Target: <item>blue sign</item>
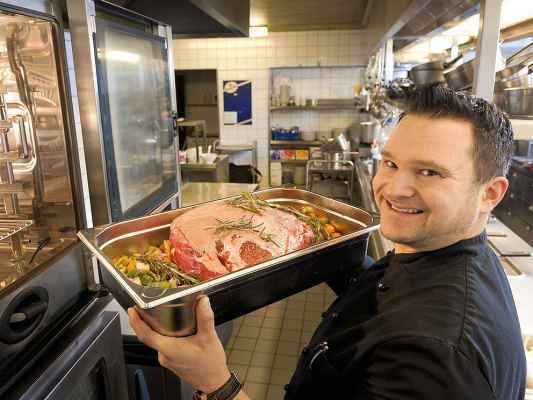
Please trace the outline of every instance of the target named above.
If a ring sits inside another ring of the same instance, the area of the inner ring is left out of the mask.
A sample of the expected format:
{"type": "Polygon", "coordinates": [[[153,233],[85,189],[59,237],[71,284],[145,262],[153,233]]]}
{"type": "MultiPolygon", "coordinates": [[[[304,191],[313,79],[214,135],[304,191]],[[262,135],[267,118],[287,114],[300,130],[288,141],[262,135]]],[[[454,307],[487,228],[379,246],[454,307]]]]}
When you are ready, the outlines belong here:
{"type": "Polygon", "coordinates": [[[223,92],[224,110],[223,121],[224,125],[252,125],[252,86],[251,81],[239,80],[225,80],[223,83],[223,92]]]}

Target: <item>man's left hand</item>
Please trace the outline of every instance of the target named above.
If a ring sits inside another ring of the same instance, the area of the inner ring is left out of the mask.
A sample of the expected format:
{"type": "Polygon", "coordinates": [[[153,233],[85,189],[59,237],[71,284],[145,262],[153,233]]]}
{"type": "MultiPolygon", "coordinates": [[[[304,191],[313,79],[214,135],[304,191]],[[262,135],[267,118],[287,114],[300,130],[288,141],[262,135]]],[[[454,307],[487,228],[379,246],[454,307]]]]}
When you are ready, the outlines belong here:
{"type": "Polygon", "coordinates": [[[205,393],[211,393],[220,387],[229,379],[230,375],[224,350],[215,330],[214,315],[207,297],[203,296],[198,302],[196,307],[197,331],[195,335],[183,338],[168,337],[160,334],[151,329],[140,317],[134,308],[128,308],[129,321],[139,340],[157,351],[159,363],[164,367],[170,370],[197,389],[205,393]]]}

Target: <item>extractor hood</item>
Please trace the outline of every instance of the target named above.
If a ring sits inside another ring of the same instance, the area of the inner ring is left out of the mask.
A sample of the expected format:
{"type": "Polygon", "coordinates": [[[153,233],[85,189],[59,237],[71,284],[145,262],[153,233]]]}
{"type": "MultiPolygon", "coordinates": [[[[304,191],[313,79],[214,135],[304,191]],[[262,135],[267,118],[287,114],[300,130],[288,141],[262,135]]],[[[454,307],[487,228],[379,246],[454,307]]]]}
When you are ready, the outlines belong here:
{"type": "Polygon", "coordinates": [[[171,25],[174,37],[238,37],[249,36],[250,0],[130,0],[107,0],[109,2],[162,22],[171,25]]]}

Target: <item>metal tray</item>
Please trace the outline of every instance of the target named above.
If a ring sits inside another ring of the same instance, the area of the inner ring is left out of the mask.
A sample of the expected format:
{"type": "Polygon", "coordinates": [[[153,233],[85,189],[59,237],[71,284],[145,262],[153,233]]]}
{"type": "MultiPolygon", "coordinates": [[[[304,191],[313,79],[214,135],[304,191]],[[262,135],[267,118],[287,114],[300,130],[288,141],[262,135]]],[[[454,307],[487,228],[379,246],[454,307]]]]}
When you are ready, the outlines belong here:
{"type": "MultiPolygon", "coordinates": [[[[370,213],[355,207],[308,191],[296,189],[274,188],[253,193],[258,198],[280,204],[300,206],[308,205],[313,207],[318,216],[326,216],[341,225],[344,235],[338,238],[323,242],[192,286],[170,289],[151,288],[138,285],[130,281],[112,265],[111,259],[118,255],[144,251],[150,245],[158,245],[169,236],[169,226],[176,217],[197,205],[130,220],[103,227],[80,231],[77,236],[100,261],[100,276],[104,284],[113,294],[123,308],[136,306],[144,320],[160,333],[170,336],[186,336],[194,333],[196,328],[194,305],[198,295],[208,295],[215,314],[216,323],[225,322],[325,281],[356,267],[365,257],[370,233],[380,226],[370,213]]],[[[212,203],[224,202],[232,198],[225,198],[212,203]]]]}

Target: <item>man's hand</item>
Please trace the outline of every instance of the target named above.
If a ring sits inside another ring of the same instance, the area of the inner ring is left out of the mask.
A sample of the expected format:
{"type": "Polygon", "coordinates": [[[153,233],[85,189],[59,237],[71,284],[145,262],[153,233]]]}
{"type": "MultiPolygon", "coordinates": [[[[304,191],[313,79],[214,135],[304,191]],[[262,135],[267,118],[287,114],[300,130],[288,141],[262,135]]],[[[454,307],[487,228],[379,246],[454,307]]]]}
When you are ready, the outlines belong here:
{"type": "Polygon", "coordinates": [[[164,367],[170,370],[197,389],[205,393],[210,393],[222,386],[229,379],[230,374],[227,364],[225,352],[215,330],[214,321],[214,315],[207,297],[203,296],[198,302],[196,307],[197,333],[191,337],[177,338],[164,336],[152,330],[140,317],[134,308],[128,308],[129,321],[139,340],[157,351],[159,363],[164,367]]]}

